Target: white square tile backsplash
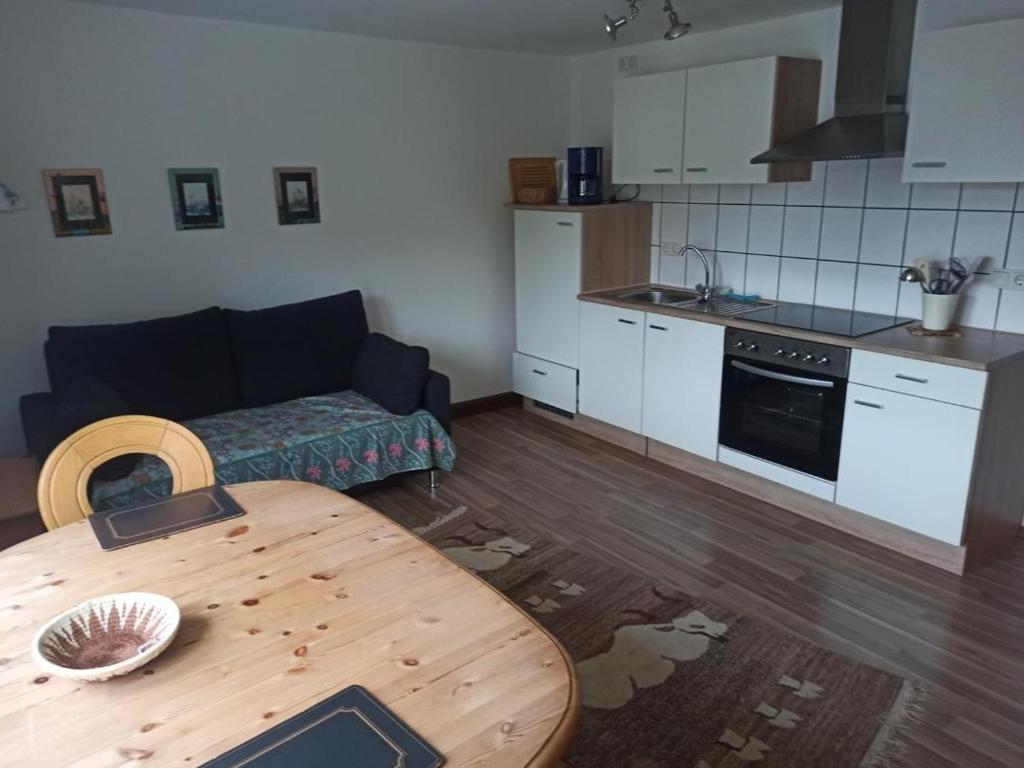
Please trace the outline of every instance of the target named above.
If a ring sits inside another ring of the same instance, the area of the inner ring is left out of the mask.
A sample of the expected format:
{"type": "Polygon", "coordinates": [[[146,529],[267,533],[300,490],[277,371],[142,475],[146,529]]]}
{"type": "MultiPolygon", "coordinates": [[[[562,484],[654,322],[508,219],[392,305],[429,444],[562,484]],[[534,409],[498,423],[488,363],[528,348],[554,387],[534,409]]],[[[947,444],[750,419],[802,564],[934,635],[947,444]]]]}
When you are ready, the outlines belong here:
{"type": "MultiPolygon", "coordinates": [[[[816,164],[812,182],[742,185],[678,185],[644,188],[642,195],[656,206],[651,245],[668,242],[693,243],[715,253],[718,284],[740,292],[781,300],[921,317],[920,289],[898,283],[899,266],[920,258],[943,262],[953,252],[971,261],[980,256],[990,256],[989,267],[1024,267],[1024,212],[1024,186],[1012,184],[903,184],[900,159],[844,161],[816,164]]],[[[960,320],[967,325],[1024,332],[1024,292],[1004,291],[974,283],[965,296],[960,320]]],[[[704,278],[694,262],[688,273],[683,258],[651,249],[661,283],[692,285],[704,278]]]]}

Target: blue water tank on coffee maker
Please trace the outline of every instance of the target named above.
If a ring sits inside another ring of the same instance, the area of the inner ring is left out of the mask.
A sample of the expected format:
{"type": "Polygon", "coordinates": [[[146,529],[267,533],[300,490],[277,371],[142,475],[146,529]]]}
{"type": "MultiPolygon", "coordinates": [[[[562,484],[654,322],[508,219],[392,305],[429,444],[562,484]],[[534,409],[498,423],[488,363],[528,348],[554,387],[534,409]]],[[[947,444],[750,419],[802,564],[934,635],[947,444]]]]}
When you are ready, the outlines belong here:
{"type": "Polygon", "coordinates": [[[602,191],[603,187],[602,172],[603,151],[602,147],[573,147],[568,149],[567,171],[568,175],[568,202],[573,205],[581,205],[598,204],[602,202],[602,191]]]}

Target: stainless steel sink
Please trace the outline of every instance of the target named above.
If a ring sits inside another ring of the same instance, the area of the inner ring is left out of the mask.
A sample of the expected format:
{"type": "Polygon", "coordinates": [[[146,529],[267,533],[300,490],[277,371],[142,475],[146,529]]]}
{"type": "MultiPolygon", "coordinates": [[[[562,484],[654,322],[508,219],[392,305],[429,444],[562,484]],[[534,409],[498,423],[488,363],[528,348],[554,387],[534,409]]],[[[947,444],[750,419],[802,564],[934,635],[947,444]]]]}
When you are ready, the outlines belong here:
{"type": "Polygon", "coordinates": [[[697,299],[699,295],[694,291],[678,290],[650,289],[641,291],[622,294],[616,297],[622,300],[635,301],[647,303],[672,305],[697,299]]]}
{"type": "Polygon", "coordinates": [[[724,316],[735,316],[756,310],[774,306],[772,302],[758,301],[747,301],[713,296],[709,301],[702,303],[697,299],[670,305],[678,308],[724,316]]]}
{"type": "Polygon", "coordinates": [[[681,290],[652,288],[640,291],[632,291],[621,294],[615,297],[622,300],[666,306],[723,316],[734,316],[775,305],[771,302],[759,301],[743,301],[735,299],[713,296],[708,302],[701,302],[698,293],[690,290],[681,290]]]}

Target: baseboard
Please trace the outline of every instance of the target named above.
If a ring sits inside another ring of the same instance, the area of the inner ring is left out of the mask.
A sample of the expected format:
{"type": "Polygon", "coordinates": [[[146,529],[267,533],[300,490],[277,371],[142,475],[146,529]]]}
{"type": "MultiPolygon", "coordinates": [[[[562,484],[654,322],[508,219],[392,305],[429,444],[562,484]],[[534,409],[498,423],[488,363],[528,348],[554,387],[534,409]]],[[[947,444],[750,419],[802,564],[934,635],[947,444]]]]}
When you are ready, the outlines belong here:
{"type": "Polygon", "coordinates": [[[506,392],[469,400],[453,403],[451,407],[452,419],[458,419],[508,407],[518,407],[522,401],[522,396],[512,392],[506,392]]]}

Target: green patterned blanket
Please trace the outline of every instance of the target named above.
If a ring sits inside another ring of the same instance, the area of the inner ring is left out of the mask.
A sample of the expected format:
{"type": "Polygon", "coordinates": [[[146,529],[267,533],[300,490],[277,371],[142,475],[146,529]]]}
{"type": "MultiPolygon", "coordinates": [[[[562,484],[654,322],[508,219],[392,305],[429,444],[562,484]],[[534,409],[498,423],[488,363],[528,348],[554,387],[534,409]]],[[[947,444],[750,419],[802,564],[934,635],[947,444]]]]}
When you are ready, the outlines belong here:
{"type": "MultiPolygon", "coordinates": [[[[227,484],[259,480],[288,479],[306,480],[340,490],[409,470],[452,469],[456,454],[452,440],[432,414],[422,409],[408,416],[397,416],[352,390],[255,408],[238,410],[184,422],[203,441],[213,460],[218,483],[227,484]]],[[[112,482],[96,483],[90,493],[94,508],[98,511],[144,502],[170,493],[171,479],[167,466],[157,458],[145,457],[128,477],[112,482]]]]}

